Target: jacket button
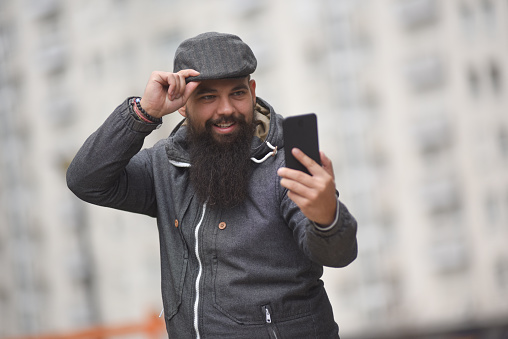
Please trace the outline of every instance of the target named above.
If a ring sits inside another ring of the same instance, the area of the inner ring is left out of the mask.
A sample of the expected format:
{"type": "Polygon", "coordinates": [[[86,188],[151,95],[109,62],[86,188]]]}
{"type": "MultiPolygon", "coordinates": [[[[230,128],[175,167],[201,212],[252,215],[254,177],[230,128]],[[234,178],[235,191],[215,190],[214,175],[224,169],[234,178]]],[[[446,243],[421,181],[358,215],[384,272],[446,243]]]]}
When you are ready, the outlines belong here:
{"type": "Polygon", "coordinates": [[[226,227],[226,223],[224,222],[220,222],[218,226],[220,228],[218,229],[224,230],[226,227]]]}
{"type": "Polygon", "coordinates": [[[177,229],[179,225],[179,221],[176,219],[175,220],[175,226],[177,229]]]}

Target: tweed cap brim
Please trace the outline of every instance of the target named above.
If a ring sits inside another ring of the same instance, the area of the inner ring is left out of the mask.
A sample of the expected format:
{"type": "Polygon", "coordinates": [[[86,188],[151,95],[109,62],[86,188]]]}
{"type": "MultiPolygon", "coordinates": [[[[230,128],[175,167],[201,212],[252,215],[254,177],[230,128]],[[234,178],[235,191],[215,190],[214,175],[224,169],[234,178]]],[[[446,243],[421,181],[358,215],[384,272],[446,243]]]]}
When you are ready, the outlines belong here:
{"type": "Polygon", "coordinates": [[[184,69],[193,69],[201,73],[199,76],[186,78],[186,82],[214,79],[219,79],[243,77],[252,74],[255,70],[257,65],[257,61],[250,47],[246,44],[237,36],[232,34],[212,32],[208,32],[186,40],[181,43],[175,54],[173,72],[177,72],[184,69]]]}

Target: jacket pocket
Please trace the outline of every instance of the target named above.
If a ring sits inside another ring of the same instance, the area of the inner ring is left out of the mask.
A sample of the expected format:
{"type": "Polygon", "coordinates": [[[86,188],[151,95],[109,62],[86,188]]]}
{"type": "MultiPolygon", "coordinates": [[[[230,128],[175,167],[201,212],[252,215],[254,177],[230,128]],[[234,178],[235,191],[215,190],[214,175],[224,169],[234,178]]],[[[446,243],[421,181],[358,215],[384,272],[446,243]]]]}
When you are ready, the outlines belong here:
{"type": "Polygon", "coordinates": [[[221,265],[217,257],[213,257],[213,274],[212,281],[213,287],[212,294],[213,304],[216,309],[229,318],[239,324],[252,325],[262,325],[264,322],[264,315],[259,313],[259,293],[251,289],[247,289],[243,286],[240,286],[236,283],[231,283],[231,280],[238,281],[235,273],[228,270],[221,269],[221,265]]]}
{"type": "Polygon", "coordinates": [[[164,229],[166,231],[160,239],[161,243],[161,270],[162,292],[164,312],[165,319],[169,320],[178,312],[182,299],[184,284],[188,268],[189,252],[180,227],[168,227],[164,229]]]}
{"type": "Polygon", "coordinates": [[[182,301],[183,287],[187,269],[188,259],[184,259],[179,270],[171,269],[168,275],[171,275],[171,277],[163,277],[162,282],[163,309],[164,313],[165,319],[170,320],[178,311],[180,305],[182,301]]]}
{"type": "Polygon", "coordinates": [[[212,292],[213,306],[236,323],[248,325],[262,325],[266,323],[266,313],[260,314],[260,306],[270,303],[272,311],[276,312],[278,321],[300,318],[310,314],[310,301],[312,297],[293,292],[295,288],[299,288],[298,284],[290,285],[285,281],[279,280],[279,282],[270,281],[269,271],[264,272],[262,277],[256,276],[255,272],[250,272],[251,267],[247,267],[248,265],[232,267],[224,264],[217,257],[213,257],[212,281],[213,287],[212,292]]]}

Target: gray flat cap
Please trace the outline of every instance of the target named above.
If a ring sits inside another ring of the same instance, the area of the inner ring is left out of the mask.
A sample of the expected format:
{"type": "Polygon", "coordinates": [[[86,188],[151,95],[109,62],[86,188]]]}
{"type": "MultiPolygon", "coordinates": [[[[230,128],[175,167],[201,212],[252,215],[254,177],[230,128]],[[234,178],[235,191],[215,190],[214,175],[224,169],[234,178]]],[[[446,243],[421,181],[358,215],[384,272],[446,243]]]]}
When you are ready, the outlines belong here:
{"type": "Polygon", "coordinates": [[[177,72],[184,69],[194,69],[201,73],[199,76],[186,78],[186,82],[214,79],[221,79],[247,76],[255,71],[257,65],[257,61],[250,47],[241,40],[238,36],[226,33],[208,32],[186,40],[181,43],[175,54],[173,72],[177,72]]]}

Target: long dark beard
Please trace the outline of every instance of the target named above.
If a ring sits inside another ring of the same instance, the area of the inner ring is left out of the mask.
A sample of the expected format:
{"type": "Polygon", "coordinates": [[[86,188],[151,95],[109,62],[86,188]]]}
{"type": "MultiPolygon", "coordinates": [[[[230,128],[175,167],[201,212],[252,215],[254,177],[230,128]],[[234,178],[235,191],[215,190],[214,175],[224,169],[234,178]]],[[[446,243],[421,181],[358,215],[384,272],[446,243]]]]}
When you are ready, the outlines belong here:
{"type": "Polygon", "coordinates": [[[191,162],[190,173],[190,180],[201,203],[207,201],[208,205],[220,208],[228,208],[233,207],[243,202],[248,194],[248,187],[251,171],[250,148],[254,130],[255,122],[247,123],[244,116],[240,115],[239,117],[229,117],[229,121],[235,121],[239,127],[233,135],[213,135],[212,126],[214,122],[208,120],[203,131],[197,131],[190,119],[187,137],[190,147],[190,158],[191,162]]]}

